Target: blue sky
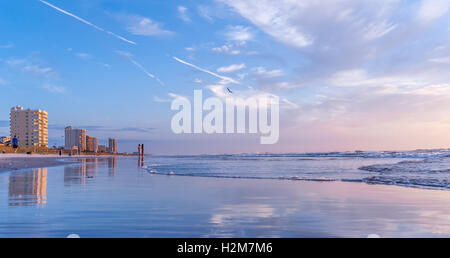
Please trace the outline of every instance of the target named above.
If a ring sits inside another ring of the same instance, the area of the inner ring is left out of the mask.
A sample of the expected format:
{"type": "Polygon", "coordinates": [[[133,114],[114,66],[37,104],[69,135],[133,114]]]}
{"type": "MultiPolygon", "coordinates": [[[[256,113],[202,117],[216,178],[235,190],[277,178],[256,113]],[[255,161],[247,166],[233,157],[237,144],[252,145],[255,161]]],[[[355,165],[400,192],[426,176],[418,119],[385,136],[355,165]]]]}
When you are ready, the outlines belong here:
{"type": "Polygon", "coordinates": [[[0,103],[0,134],[8,135],[9,108],[16,105],[49,111],[49,145],[62,144],[63,126],[70,125],[88,129],[88,134],[101,138],[118,137],[120,151],[133,151],[138,142],[148,143],[150,153],[172,154],[191,153],[325,151],[364,149],[371,150],[446,147],[450,144],[450,72],[450,14],[450,0],[318,1],[263,0],[167,1],[159,0],[145,1],[129,0],[27,1],[3,0],[0,12],[0,85],[3,97],[0,103]],[[281,133],[278,145],[259,146],[259,135],[174,135],[170,129],[170,121],[175,112],[170,110],[170,100],[177,95],[192,97],[194,89],[203,89],[208,96],[219,96],[224,87],[230,87],[237,95],[276,94],[281,98],[281,133]],[[220,75],[222,79],[177,61],[174,57],[220,75]],[[224,84],[223,76],[240,83],[224,84]],[[243,85],[251,85],[251,91],[243,85]]]}

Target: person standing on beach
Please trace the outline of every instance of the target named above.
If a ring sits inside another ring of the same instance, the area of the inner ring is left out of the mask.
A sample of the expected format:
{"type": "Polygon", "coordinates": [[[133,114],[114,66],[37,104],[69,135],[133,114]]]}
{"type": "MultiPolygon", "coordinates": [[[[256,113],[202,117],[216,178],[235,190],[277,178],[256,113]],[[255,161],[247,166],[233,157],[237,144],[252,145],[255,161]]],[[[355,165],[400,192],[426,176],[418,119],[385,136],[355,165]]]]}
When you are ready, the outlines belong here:
{"type": "Polygon", "coordinates": [[[16,135],[15,135],[12,140],[12,146],[14,150],[14,153],[16,153],[19,147],[19,140],[16,135]]]}

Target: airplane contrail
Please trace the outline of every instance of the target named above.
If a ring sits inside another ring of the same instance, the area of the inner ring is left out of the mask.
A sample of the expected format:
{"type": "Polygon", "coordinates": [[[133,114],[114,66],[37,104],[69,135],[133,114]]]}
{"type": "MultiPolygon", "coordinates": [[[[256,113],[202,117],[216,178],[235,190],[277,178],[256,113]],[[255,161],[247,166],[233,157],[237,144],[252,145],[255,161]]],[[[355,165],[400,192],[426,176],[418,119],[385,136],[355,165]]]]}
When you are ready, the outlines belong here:
{"type": "Polygon", "coordinates": [[[133,45],[137,45],[136,43],[123,37],[112,32],[106,30],[90,22],[71,13],[62,9],[47,2],[43,0],[38,0],[42,3],[62,13],[74,18],[79,21],[84,23],[96,29],[97,30],[104,32],[117,38],[123,41],[133,45]]]}
{"type": "Polygon", "coordinates": [[[160,85],[164,86],[164,83],[158,78],[147,70],[145,67],[135,60],[132,54],[127,52],[121,51],[115,51],[117,54],[125,58],[135,65],[137,67],[149,77],[156,80],[160,85]]]}
{"type": "Polygon", "coordinates": [[[239,84],[241,83],[231,78],[217,74],[215,73],[202,68],[190,63],[189,63],[174,56],[173,55],[173,59],[181,63],[186,65],[203,72],[211,75],[218,78],[231,83],[235,84],[239,84]]]}

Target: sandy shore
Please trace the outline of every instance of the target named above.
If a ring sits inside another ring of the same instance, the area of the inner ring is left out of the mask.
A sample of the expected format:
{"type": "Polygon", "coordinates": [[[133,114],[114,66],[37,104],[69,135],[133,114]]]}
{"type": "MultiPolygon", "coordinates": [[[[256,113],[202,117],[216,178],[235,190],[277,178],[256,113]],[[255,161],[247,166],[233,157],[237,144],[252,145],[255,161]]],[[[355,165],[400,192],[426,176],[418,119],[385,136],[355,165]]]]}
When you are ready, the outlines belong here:
{"type": "MultiPolygon", "coordinates": [[[[62,165],[74,163],[78,161],[78,158],[82,158],[86,156],[78,156],[74,157],[54,155],[38,155],[16,154],[0,154],[0,172],[29,168],[37,168],[57,166],[62,165]]],[[[91,157],[90,155],[85,157],[91,157]]]]}

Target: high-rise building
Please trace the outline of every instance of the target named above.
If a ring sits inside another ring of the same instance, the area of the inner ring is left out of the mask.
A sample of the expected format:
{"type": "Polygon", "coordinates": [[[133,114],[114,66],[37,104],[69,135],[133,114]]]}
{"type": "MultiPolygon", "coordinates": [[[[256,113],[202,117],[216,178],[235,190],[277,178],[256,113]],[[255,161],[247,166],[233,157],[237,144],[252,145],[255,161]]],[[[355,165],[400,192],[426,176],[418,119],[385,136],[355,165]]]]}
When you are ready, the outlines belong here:
{"type": "Polygon", "coordinates": [[[86,150],[90,152],[97,152],[98,150],[98,138],[89,136],[86,136],[86,150]]]}
{"type": "Polygon", "coordinates": [[[70,150],[75,148],[74,147],[80,151],[86,151],[86,130],[84,129],[73,129],[72,126],[69,126],[65,128],[65,149],[66,149],[70,150]]]}
{"type": "Polygon", "coordinates": [[[108,151],[111,153],[115,153],[113,154],[117,153],[117,140],[113,138],[109,138],[108,143],[109,143],[108,146],[108,151]]]}
{"type": "Polygon", "coordinates": [[[15,136],[19,139],[19,143],[20,147],[48,147],[48,112],[41,110],[34,110],[28,109],[24,110],[23,107],[17,106],[10,109],[10,128],[11,138],[15,136]]]}

